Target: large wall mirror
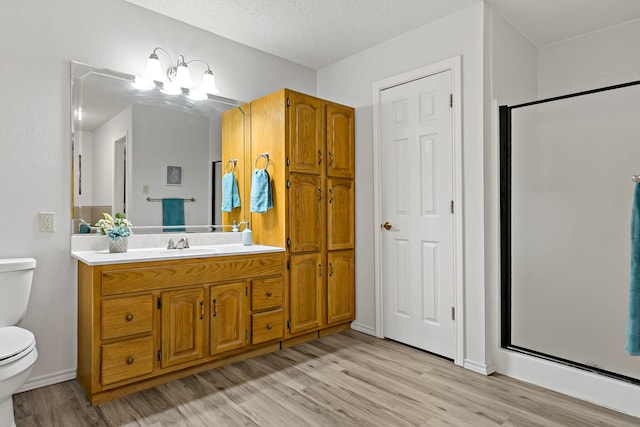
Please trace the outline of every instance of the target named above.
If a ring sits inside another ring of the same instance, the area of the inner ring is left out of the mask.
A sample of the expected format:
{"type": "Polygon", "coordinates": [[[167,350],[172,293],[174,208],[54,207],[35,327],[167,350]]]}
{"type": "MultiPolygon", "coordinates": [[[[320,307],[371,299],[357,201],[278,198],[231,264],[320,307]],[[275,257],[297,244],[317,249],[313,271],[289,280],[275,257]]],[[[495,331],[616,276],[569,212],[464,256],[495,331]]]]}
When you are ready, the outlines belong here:
{"type": "Polygon", "coordinates": [[[634,187],[631,176],[640,174],[640,81],[514,106],[501,106],[501,159],[502,347],[522,352],[627,381],[640,384],[640,362],[625,353],[625,333],[629,300],[630,240],[630,218],[634,187]]]}
{"type": "Polygon", "coordinates": [[[134,226],[134,233],[155,233],[173,230],[163,226],[167,214],[163,210],[164,200],[182,201],[185,228],[174,230],[204,232],[221,230],[210,225],[221,223],[221,178],[224,165],[221,165],[221,118],[224,111],[241,106],[239,101],[210,95],[206,100],[194,101],[183,95],[167,95],[156,88],[144,91],[133,87],[135,76],[73,62],[71,66],[72,86],[73,210],[73,233],[90,233],[96,231],[91,226],[106,213],[124,212],[134,226]]]}

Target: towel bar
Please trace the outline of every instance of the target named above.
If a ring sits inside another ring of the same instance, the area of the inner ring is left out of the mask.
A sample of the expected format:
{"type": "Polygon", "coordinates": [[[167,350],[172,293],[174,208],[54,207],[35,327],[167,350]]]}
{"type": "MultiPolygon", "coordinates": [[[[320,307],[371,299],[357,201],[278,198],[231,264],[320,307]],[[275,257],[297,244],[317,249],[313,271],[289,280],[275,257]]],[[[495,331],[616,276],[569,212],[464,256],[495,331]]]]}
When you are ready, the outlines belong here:
{"type": "Polygon", "coordinates": [[[632,181],[635,183],[640,183],[640,175],[633,175],[632,177],[632,181]]]}
{"type": "MultiPolygon", "coordinates": [[[[150,202],[160,202],[164,199],[160,198],[155,198],[147,197],[146,200],[150,202]]],[[[186,199],[188,198],[182,199],[186,202],[195,202],[196,200],[194,197],[186,199]]]]}
{"type": "Polygon", "coordinates": [[[268,152],[264,152],[264,153],[259,154],[256,159],[254,164],[254,168],[258,169],[257,168],[258,161],[262,158],[266,159],[266,163],[263,169],[267,170],[269,163],[269,154],[268,152]]]}
{"type": "Polygon", "coordinates": [[[234,158],[235,159],[229,159],[227,163],[225,168],[226,172],[235,172],[234,171],[238,160],[234,158]],[[229,171],[228,167],[230,163],[232,164],[232,168],[231,171],[229,171]]]}

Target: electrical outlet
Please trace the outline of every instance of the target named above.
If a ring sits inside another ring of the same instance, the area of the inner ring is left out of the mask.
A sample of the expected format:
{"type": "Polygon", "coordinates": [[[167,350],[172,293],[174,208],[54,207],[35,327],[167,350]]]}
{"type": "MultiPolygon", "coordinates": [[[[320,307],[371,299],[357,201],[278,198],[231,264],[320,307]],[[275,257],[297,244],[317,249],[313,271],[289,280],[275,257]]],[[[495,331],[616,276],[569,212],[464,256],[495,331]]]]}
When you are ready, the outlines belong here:
{"type": "Polygon", "coordinates": [[[55,212],[40,212],[40,231],[45,232],[55,232],[55,212]]]}

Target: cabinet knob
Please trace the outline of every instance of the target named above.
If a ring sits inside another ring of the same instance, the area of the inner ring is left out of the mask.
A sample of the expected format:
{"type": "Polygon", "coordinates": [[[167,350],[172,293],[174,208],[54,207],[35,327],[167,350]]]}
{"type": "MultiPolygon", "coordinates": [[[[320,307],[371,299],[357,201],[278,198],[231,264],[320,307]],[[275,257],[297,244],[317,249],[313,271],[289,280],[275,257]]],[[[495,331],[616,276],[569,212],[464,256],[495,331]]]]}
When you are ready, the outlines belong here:
{"type": "Polygon", "coordinates": [[[134,316],[132,315],[134,314],[128,313],[125,318],[128,322],[133,320],[134,316]]]}
{"type": "Polygon", "coordinates": [[[267,324],[266,327],[269,331],[270,330],[274,327],[270,324],[267,324]]]}
{"type": "Polygon", "coordinates": [[[272,296],[272,292],[271,291],[267,291],[266,294],[267,297],[271,297],[272,296]]]}
{"type": "Polygon", "coordinates": [[[126,361],[126,362],[128,365],[132,365],[134,362],[134,358],[132,357],[128,357],[126,361]]]}

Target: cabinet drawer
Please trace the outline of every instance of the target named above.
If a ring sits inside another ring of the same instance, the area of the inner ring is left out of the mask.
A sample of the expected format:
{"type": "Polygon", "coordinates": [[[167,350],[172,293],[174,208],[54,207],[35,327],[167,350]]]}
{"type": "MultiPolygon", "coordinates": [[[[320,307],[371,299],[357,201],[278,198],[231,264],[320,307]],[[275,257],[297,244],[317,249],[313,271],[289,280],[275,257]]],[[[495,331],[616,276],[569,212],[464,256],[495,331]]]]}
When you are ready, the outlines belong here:
{"type": "Polygon", "coordinates": [[[258,280],[253,280],[252,284],[251,307],[252,311],[257,311],[281,307],[283,304],[283,286],[282,279],[279,277],[275,278],[258,280]]]}
{"type": "Polygon", "coordinates": [[[152,328],[153,296],[150,294],[141,296],[113,299],[102,300],[101,332],[101,336],[103,340],[150,332],[152,328]]]}
{"type": "Polygon", "coordinates": [[[261,313],[252,314],[252,344],[257,344],[277,339],[283,337],[283,309],[261,313]]]}
{"type": "Polygon", "coordinates": [[[146,337],[102,346],[102,364],[101,371],[102,385],[107,385],[146,374],[151,373],[153,369],[154,352],[153,341],[152,337],[146,337]]]}

